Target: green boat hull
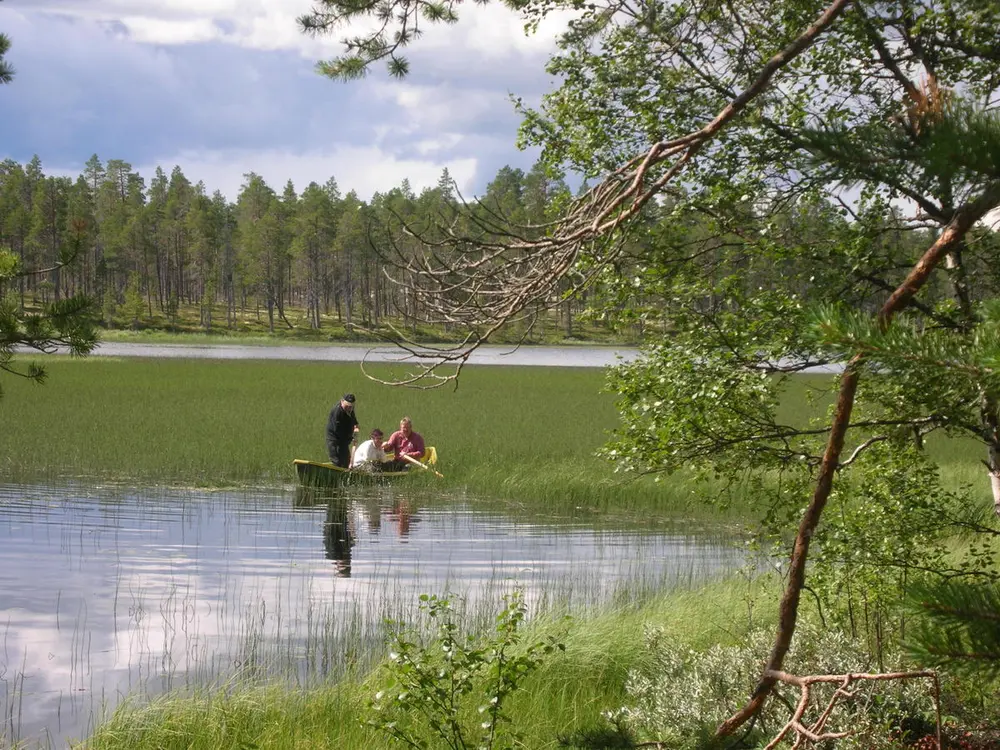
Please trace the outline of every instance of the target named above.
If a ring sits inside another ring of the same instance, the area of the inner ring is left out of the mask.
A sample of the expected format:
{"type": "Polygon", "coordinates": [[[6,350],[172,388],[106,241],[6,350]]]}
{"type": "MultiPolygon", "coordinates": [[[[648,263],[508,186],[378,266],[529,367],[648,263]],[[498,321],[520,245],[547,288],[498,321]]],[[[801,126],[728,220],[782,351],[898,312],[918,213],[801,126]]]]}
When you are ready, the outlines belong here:
{"type": "Polygon", "coordinates": [[[344,469],[331,463],[324,463],[295,459],[294,464],[299,483],[303,486],[318,487],[338,486],[348,484],[367,484],[387,482],[398,477],[406,476],[409,472],[376,472],[344,469]]]}
{"type": "MultiPolygon", "coordinates": [[[[372,471],[360,469],[345,469],[332,463],[318,462],[295,458],[293,462],[300,485],[308,487],[333,487],[342,485],[387,483],[399,478],[415,473],[422,473],[417,467],[403,471],[372,471]]],[[[429,447],[422,462],[428,466],[437,463],[437,453],[435,448],[429,447]]]]}

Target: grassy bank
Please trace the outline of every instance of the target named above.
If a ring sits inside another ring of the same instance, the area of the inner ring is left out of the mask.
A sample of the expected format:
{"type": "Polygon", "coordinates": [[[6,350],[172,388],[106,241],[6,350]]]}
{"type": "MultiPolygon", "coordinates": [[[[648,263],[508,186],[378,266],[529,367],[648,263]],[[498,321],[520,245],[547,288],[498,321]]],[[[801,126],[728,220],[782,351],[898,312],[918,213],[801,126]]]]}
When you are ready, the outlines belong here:
{"type": "MultiPolygon", "coordinates": [[[[109,340],[154,338],[161,341],[170,336],[184,341],[201,340],[205,338],[230,340],[261,339],[273,344],[291,342],[311,342],[318,343],[379,341],[374,334],[359,330],[360,319],[355,316],[354,325],[349,325],[344,315],[331,311],[320,315],[320,328],[312,328],[305,308],[290,306],[285,309],[285,321],[276,313],[273,332],[269,325],[266,310],[257,306],[235,309],[233,318],[227,322],[227,312],[224,303],[212,306],[209,326],[203,323],[203,309],[199,305],[181,304],[172,316],[155,307],[145,309],[141,318],[135,322],[119,310],[109,318],[102,318],[102,338],[109,340]]],[[[524,326],[512,324],[501,328],[492,339],[497,343],[523,342],[530,344],[613,343],[635,342],[642,337],[639,329],[632,327],[612,327],[608,321],[594,321],[575,316],[569,333],[560,310],[541,315],[530,331],[525,331],[524,326]]],[[[382,317],[373,331],[389,336],[394,330],[405,331],[412,340],[426,343],[455,341],[456,333],[442,325],[418,324],[401,316],[382,317]]],[[[28,310],[41,310],[40,300],[28,298],[27,303],[28,310]]]]}
{"type": "MultiPolygon", "coordinates": [[[[693,592],[678,592],[607,610],[597,615],[572,621],[564,639],[566,650],[549,658],[514,697],[510,707],[519,729],[525,732],[527,748],[558,748],[559,738],[600,724],[601,712],[622,704],[625,673],[648,656],[643,648],[643,628],[651,622],[664,627],[671,636],[696,648],[736,641],[748,626],[746,599],[750,593],[760,602],[773,600],[774,588],[759,580],[749,592],[745,583],[726,580],[693,592]]],[[[386,738],[361,725],[367,701],[383,686],[373,674],[308,692],[277,687],[229,686],[184,697],[166,696],[146,705],[123,706],[86,744],[95,750],[150,750],[156,749],[225,750],[249,747],[360,749],[389,746],[386,738]]],[[[554,617],[533,623],[528,640],[559,631],[560,625],[554,617]]]]}

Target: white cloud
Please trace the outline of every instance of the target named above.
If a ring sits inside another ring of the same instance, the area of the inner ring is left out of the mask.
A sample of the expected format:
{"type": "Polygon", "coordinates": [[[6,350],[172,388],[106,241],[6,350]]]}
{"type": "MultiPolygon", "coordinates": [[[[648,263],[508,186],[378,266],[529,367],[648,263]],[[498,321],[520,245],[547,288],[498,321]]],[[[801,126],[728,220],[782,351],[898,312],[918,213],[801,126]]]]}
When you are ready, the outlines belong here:
{"type": "Polygon", "coordinates": [[[493,2],[487,5],[474,4],[460,8],[458,25],[432,25],[415,45],[434,53],[450,53],[465,58],[470,51],[475,56],[494,62],[511,56],[528,57],[544,60],[555,50],[554,39],[576,13],[565,11],[553,12],[539,24],[539,30],[530,34],[525,33],[523,18],[499,3],[493,2]]]}
{"type": "Polygon", "coordinates": [[[427,138],[414,143],[413,147],[416,152],[422,155],[429,155],[437,152],[448,151],[459,145],[464,138],[458,133],[449,133],[432,138],[427,138]]]}
{"type": "Polygon", "coordinates": [[[177,21],[140,16],[136,17],[126,16],[119,20],[126,27],[129,37],[138,43],[150,43],[173,44],[210,41],[220,36],[220,30],[210,19],[196,19],[177,21]]]}
{"type": "Polygon", "coordinates": [[[273,189],[280,192],[287,180],[291,179],[299,193],[311,182],[322,184],[333,175],[343,191],[355,190],[363,200],[368,200],[374,192],[384,192],[400,185],[404,178],[408,180],[415,191],[434,186],[445,166],[462,190],[470,190],[476,174],[477,162],[476,158],[431,158],[431,154],[448,146],[443,143],[436,148],[425,143],[423,150],[415,149],[428,158],[402,158],[375,146],[338,146],[325,151],[292,152],[285,150],[270,150],[190,151],[164,157],[151,164],[135,167],[148,181],[159,164],[166,171],[178,164],[193,183],[203,179],[209,191],[219,189],[230,201],[235,201],[246,173],[254,172],[262,176],[273,189]]]}
{"type": "Polygon", "coordinates": [[[449,84],[427,85],[396,82],[372,81],[369,85],[369,90],[374,98],[381,101],[390,101],[403,110],[406,115],[395,124],[400,132],[430,129],[436,132],[461,129],[480,122],[499,112],[506,114],[512,111],[512,107],[505,93],[495,90],[472,88],[457,88],[449,84]]]}
{"type": "MultiPolygon", "coordinates": [[[[295,19],[311,11],[314,3],[309,0],[117,0],[7,0],[10,7],[27,13],[46,12],[124,26],[135,40],[147,43],[171,45],[217,40],[251,48],[267,50],[293,49],[310,58],[329,56],[341,52],[340,40],[350,31],[345,29],[315,38],[302,34],[295,19]]],[[[543,22],[539,33],[527,36],[520,16],[497,3],[484,6],[472,3],[461,8],[459,26],[431,25],[414,48],[445,56],[448,62],[455,59],[495,61],[514,57],[545,57],[552,51],[553,32],[564,26],[567,15],[554,14],[543,22]]]]}
{"type": "Polygon", "coordinates": [[[545,89],[540,47],[524,37],[517,16],[500,7],[464,6],[458,27],[434,27],[413,48],[413,75],[403,82],[391,81],[379,65],[368,80],[349,84],[326,81],[312,70],[311,61],[339,52],[339,35],[326,39],[323,56],[295,26],[295,15],[308,10],[311,0],[4,0],[0,5],[0,25],[14,36],[18,80],[5,95],[11,117],[0,121],[0,155],[24,161],[39,153],[47,172],[77,175],[90,154],[127,160],[149,180],[156,166],[181,166],[189,178],[235,199],[246,172],[258,172],[278,191],[290,177],[298,190],[335,175],[343,191],[354,189],[366,200],[372,192],[390,190],[407,177],[415,190],[434,185],[446,166],[466,196],[478,192],[504,163],[526,168],[537,155],[514,149],[518,119],[507,94],[511,90],[533,103],[545,89]]]}

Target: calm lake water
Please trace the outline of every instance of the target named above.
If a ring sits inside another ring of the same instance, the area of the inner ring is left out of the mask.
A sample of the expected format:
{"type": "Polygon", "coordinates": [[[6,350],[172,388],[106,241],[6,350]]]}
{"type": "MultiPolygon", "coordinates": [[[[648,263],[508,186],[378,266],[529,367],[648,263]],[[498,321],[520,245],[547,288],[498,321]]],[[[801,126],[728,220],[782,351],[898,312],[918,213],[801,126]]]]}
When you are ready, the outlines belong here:
{"type": "MultiPolygon", "coordinates": [[[[123,342],[101,342],[89,356],[155,357],[182,358],[295,360],[339,362],[359,362],[365,359],[372,362],[398,362],[407,363],[417,361],[401,349],[383,345],[293,345],[185,344],[150,344],[123,342]]],[[[620,359],[631,360],[638,356],[638,349],[626,347],[568,346],[524,346],[517,348],[509,346],[485,345],[473,352],[468,361],[468,365],[602,367],[617,363],[620,359]]]]}
{"type": "Polygon", "coordinates": [[[283,679],[298,686],[337,676],[353,663],[363,666],[381,654],[384,617],[412,617],[418,594],[452,591],[466,597],[472,615],[490,616],[503,593],[520,584],[533,608],[564,604],[577,614],[608,600],[626,600],[649,587],[688,586],[738,565],[743,553],[723,539],[678,532],[599,527],[574,519],[515,518],[475,511],[461,498],[422,497],[401,487],[355,488],[324,497],[289,488],[254,493],[80,485],[0,485],[0,745],[19,741],[59,747],[88,735],[102,716],[127,696],[149,697],[167,690],[245,680],[283,679]]]}
{"type": "MultiPolygon", "coordinates": [[[[89,356],[219,359],[257,359],[299,361],[359,362],[367,358],[369,362],[412,363],[418,361],[403,350],[394,347],[374,345],[284,345],[192,344],[148,344],[124,342],[101,342],[89,356]]],[[[467,365],[567,367],[599,368],[637,359],[641,352],[636,348],[613,346],[523,346],[516,349],[510,346],[484,345],[470,355],[467,365]]],[[[801,373],[839,373],[844,369],[841,363],[804,367],[801,373]]],[[[776,365],[787,366],[795,364],[792,360],[779,360],[776,365]]],[[[14,347],[16,352],[31,353],[28,349],[14,347]]],[[[66,354],[69,349],[61,348],[58,353],[66,354]]]]}

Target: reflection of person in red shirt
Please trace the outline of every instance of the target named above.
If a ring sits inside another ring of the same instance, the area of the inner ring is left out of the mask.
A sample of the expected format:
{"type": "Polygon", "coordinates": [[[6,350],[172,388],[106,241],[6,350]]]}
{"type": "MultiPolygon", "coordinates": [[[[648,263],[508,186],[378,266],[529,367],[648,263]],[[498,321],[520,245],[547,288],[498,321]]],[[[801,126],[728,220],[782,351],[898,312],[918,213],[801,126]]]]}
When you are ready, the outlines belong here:
{"type": "Polygon", "coordinates": [[[389,518],[398,522],[398,532],[400,537],[407,537],[410,529],[410,518],[412,513],[412,509],[409,501],[404,499],[395,502],[392,509],[387,514],[389,518]]]}
{"type": "Polygon", "coordinates": [[[384,442],[382,448],[386,453],[393,452],[396,458],[396,463],[400,464],[399,468],[409,466],[409,462],[401,457],[406,456],[419,461],[425,453],[425,445],[422,436],[412,430],[412,423],[410,417],[404,417],[400,423],[400,429],[392,434],[388,441],[384,442]]]}

